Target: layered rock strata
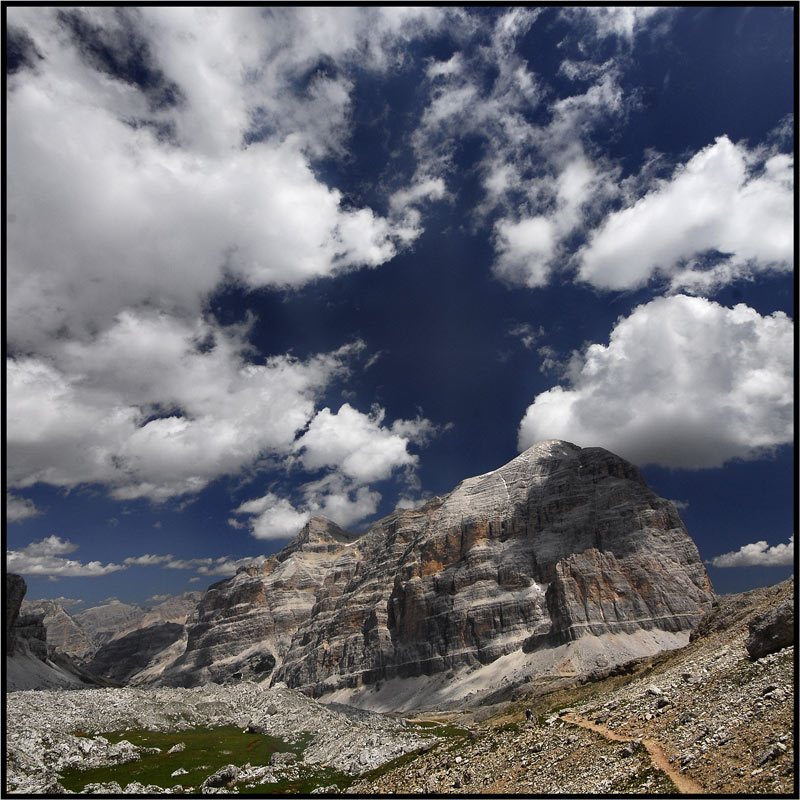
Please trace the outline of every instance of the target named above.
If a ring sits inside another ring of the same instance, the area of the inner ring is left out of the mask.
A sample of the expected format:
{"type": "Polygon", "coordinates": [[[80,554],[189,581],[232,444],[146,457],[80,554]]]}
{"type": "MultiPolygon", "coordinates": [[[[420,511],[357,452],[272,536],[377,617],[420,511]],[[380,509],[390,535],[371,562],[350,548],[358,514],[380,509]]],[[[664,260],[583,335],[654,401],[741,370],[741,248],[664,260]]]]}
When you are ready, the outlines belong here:
{"type": "Polygon", "coordinates": [[[210,587],[191,622],[186,652],[165,675],[165,682],[192,685],[209,680],[226,681],[258,664],[265,668],[259,674],[320,696],[343,688],[357,689],[391,679],[428,675],[487,664],[516,651],[535,652],[590,638],[653,632],[650,642],[691,630],[711,607],[714,594],[699,555],[673,504],[650,491],[636,467],[601,448],[583,448],[557,440],[539,443],[497,470],[464,481],[448,495],[434,499],[421,508],[394,512],[357,538],[325,519],[313,519],[283,552],[210,587]]]}
{"type": "Polygon", "coordinates": [[[100,648],[86,665],[86,669],[90,672],[114,682],[123,685],[150,666],[160,653],[182,639],[184,635],[184,625],[167,622],[153,625],[132,632],[122,637],[113,639],[100,648]]]}
{"type": "Polygon", "coordinates": [[[26,601],[22,608],[23,613],[40,615],[46,631],[46,639],[49,646],[78,660],[84,660],[92,656],[96,648],[90,637],[63,608],[58,602],[50,600],[40,600],[30,603],[26,601]]]}

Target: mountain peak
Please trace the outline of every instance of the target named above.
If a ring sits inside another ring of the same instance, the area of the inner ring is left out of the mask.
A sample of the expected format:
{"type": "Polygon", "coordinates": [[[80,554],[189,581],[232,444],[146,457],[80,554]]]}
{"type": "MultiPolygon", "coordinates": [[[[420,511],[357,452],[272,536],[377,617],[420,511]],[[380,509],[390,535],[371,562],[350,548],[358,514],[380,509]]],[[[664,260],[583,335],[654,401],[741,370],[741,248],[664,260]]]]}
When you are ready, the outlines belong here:
{"type": "Polygon", "coordinates": [[[210,588],[199,608],[199,628],[189,631],[189,646],[165,681],[187,685],[252,673],[251,661],[272,664],[271,680],[338,700],[368,703],[367,685],[479,667],[511,655],[533,674],[565,665],[577,672],[686,644],[689,632],[711,606],[714,594],[698,553],[673,505],[649,490],[635,466],[602,448],[583,448],[557,439],[538,443],[498,469],[463,481],[453,491],[417,510],[390,514],[358,537],[323,517],[313,517],[265,569],[243,572],[210,588]]]}

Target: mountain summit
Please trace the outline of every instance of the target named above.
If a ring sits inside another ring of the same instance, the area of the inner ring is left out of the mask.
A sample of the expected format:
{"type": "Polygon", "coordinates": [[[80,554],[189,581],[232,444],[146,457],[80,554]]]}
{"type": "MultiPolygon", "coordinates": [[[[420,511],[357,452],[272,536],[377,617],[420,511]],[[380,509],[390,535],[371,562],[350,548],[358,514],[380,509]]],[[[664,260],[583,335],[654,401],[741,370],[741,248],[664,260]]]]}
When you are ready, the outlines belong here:
{"type": "Polygon", "coordinates": [[[236,576],[210,586],[190,621],[186,651],[166,670],[160,681],[171,686],[265,678],[323,697],[376,708],[409,707],[417,703],[450,700],[481,691],[498,682],[547,675],[576,675],[686,644],[691,631],[711,607],[714,595],[701,559],[673,504],[650,491],[636,467],[608,451],[555,440],[538,443],[504,466],[460,483],[453,491],[413,510],[397,510],[357,537],[324,518],[313,518],[287,547],[259,565],[240,569],[236,576]]]}

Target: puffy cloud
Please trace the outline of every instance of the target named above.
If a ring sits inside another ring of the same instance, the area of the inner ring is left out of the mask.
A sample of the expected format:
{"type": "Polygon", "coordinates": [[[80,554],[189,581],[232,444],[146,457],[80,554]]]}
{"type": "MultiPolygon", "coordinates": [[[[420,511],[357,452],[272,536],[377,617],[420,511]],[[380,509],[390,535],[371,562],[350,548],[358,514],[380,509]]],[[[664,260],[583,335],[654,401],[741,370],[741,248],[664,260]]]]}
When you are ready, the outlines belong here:
{"type": "Polygon", "coordinates": [[[138,566],[155,566],[169,562],[174,558],[170,555],[162,555],[147,554],[137,557],[129,557],[125,558],[123,563],[129,566],[133,565],[138,566]]]}
{"type": "Polygon", "coordinates": [[[127,557],[123,563],[127,566],[160,566],[164,569],[185,570],[193,570],[202,575],[227,575],[234,574],[239,567],[259,563],[264,560],[264,556],[247,557],[235,559],[225,555],[217,558],[203,557],[184,559],[178,558],[171,554],[162,555],[146,554],[138,557],[127,557]]]}
{"type": "Polygon", "coordinates": [[[533,287],[545,285],[549,279],[548,265],[554,253],[556,240],[553,222],[543,215],[514,222],[503,219],[496,224],[498,258],[493,267],[496,274],[510,282],[533,287]]]}
{"type": "MultiPolygon", "coordinates": [[[[262,497],[244,503],[234,510],[234,514],[247,514],[254,515],[249,521],[252,534],[257,539],[277,539],[290,538],[297,534],[303,526],[314,514],[309,510],[297,510],[288,499],[280,497],[271,491],[262,497]]],[[[237,520],[231,522],[236,526],[237,520]]]]}
{"type": "Polygon", "coordinates": [[[361,342],[301,362],[288,356],[271,357],[261,364],[249,363],[243,330],[225,329],[197,320],[190,324],[166,315],[123,312],[111,327],[90,342],[67,341],[51,347],[52,358],[13,358],[8,360],[8,477],[11,486],[27,486],[41,480],[62,487],[95,481],[109,486],[118,498],[148,497],[157,500],[197,491],[219,476],[236,473],[270,452],[280,457],[290,452],[296,435],[315,415],[315,400],[333,376],[347,369],[347,360],[363,348],[361,342]]]}
{"type": "MultiPolygon", "coordinates": [[[[425,445],[440,429],[421,415],[412,420],[398,419],[389,427],[384,425],[385,411],[376,405],[370,414],[363,414],[346,403],[335,413],[325,407],[315,415],[304,434],[295,441],[296,463],[308,472],[327,471],[321,478],[303,484],[297,490],[298,499],[294,501],[271,491],[260,497],[245,502],[233,511],[235,515],[247,516],[247,524],[254,537],[262,539],[277,539],[293,537],[313,516],[325,516],[345,528],[377,512],[381,494],[368,486],[372,483],[389,478],[396,469],[404,469],[403,480],[408,487],[416,486],[415,468],[419,457],[407,451],[410,444],[425,445]]],[[[242,526],[236,516],[228,520],[233,527],[242,526]]]]}
{"type": "MultiPolygon", "coordinates": [[[[144,497],[158,501],[199,491],[214,479],[290,456],[295,438],[315,417],[317,399],[362,344],[300,360],[283,354],[255,364],[245,328],[223,328],[202,318],[204,303],[224,278],[246,287],[296,287],[319,277],[383,263],[422,232],[419,206],[444,195],[444,182],[436,176],[420,177],[390,198],[389,218],[342,202],[341,192],[317,178],[315,159],[346,150],[350,131],[350,99],[355,71],[388,69],[400,65],[410,41],[435,30],[445,15],[438,9],[185,9],[151,7],[136,9],[13,10],[13,25],[31,56],[12,72],[8,88],[9,216],[9,485],[23,488],[40,481],[66,487],[89,482],[106,484],[118,500],[144,497]]],[[[403,439],[381,429],[371,454],[365,438],[345,462],[346,473],[366,477],[394,460],[411,463],[412,457],[381,452],[403,439]]],[[[308,458],[323,458],[324,438],[315,428],[309,437],[308,458]]],[[[28,513],[18,502],[13,513],[28,513]]]]}
{"type": "Polygon", "coordinates": [[[436,9],[149,9],[14,10],[9,16],[42,56],[34,69],[19,69],[10,78],[8,97],[8,255],[9,339],[15,347],[32,350],[57,333],[86,334],[107,326],[121,309],[144,303],[193,315],[221,279],[232,272],[248,286],[297,286],[321,276],[384,263],[422,231],[418,220],[390,222],[367,208],[343,208],[341,193],[316,178],[311,160],[345,146],[349,133],[350,67],[385,69],[399,57],[401,45],[437,26],[442,15],[436,9]]]}
{"type": "Polygon", "coordinates": [[[9,571],[25,575],[46,576],[51,578],[68,577],[99,577],[128,568],[124,565],[110,563],[106,564],[96,561],[84,563],[63,557],[79,548],[77,544],[53,535],[42,540],[30,543],[20,550],[6,550],[6,566],[9,571]]]}
{"type": "MultiPolygon", "coordinates": [[[[326,467],[335,467],[344,475],[360,483],[366,483],[387,478],[396,467],[414,467],[419,459],[407,451],[408,437],[382,426],[386,411],[376,406],[370,415],[363,414],[346,403],[334,415],[329,408],[324,408],[316,414],[305,433],[296,441],[294,446],[305,469],[310,471],[326,467]]],[[[397,422],[399,431],[409,424],[397,422]]]]}
{"type": "Polygon", "coordinates": [[[418,177],[411,186],[394,192],[390,198],[390,206],[395,235],[404,242],[411,242],[417,238],[423,230],[422,221],[422,214],[418,207],[434,200],[439,200],[446,196],[446,189],[444,181],[441,177],[433,178],[426,178],[418,177]]]}
{"type": "MultiPolygon", "coordinates": [[[[298,464],[308,471],[327,470],[321,478],[304,484],[297,489],[299,500],[294,502],[271,491],[260,497],[244,502],[233,513],[247,516],[247,523],[254,537],[262,539],[278,539],[293,537],[308,520],[315,516],[325,516],[345,528],[377,512],[382,495],[367,484],[389,478],[396,469],[404,469],[403,481],[410,486],[416,483],[414,469],[418,462],[418,456],[408,452],[408,444],[424,445],[439,429],[429,421],[419,416],[413,420],[398,419],[389,427],[384,426],[385,410],[375,406],[368,416],[345,403],[335,414],[327,407],[317,413],[302,436],[294,444],[298,464]]],[[[234,516],[229,522],[234,528],[242,525],[234,516]]]]}
{"type": "Polygon", "coordinates": [[[706,562],[716,567],[765,566],[787,566],[793,564],[795,555],[794,536],[789,537],[788,543],[769,546],[767,542],[762,540],[754,543],[743,545],[739,550],[726,553],[715,557],[706,562]]]}
{"type": "Polygon", "coordinates": [[[570,366],[570,388],[558,386],[538,395],[526,412],[518,430],[520,450],[542,439],[562,438],[583,446],[603,446],[638,464],[654,463],[670,467],[697,468],[716,467],[733,458],[753,458],[793,440],[793,322],[781,311],[765,317],[743,304],[728,308],[702,298],[678,295],[654,300],[633,310],[629,317],[619,319],[607,345],[593,344],[570,366]]]}
{"type": "Polygon", "coordinates": [[[39,515],[41,512],[30,499],[21,497],[17,495],[7,492],[6,497],[6,514],[8,522],[16,522],[39,515]]]}
{"type": "MultiPolygon", "coordinates": [[[[321,516],[328,518],[345,528],[375,513],[381,498],[381,494],[364,486],[357,486],[352,482],[334,474],[317,481],[306,484],[301,488],[302,501],[296,506],[288,499],[269,492],[262,497],[242,504],[233,512],[237,514],[249,514],[248,524],[254,538],[269,540],[294,537],[312,517],[321,516]]],[[[236,527],[238,522],[234,519],[230,522],[236,527]]]]}
{"type": "Polygon", "coordinates": [[[792,269],[794,224],[793,163],[792,155],[751,150],[722,136],[677,169],[669,180],[661,181],[632,205],[611,214],[591,236],[580,254],[579,278],[601,289],[624,289],[641,286],[658,273],[671,278],[673,289],[681,286],[706,288],[758,271],[771,269],[788,270],[792,269]],[[712,250],[722,262],[709,271],[702,258],[712,250]]]}
{"type": "Polygon", "coordinates": [[[446,62],[429,64],[430,100],[413,139],[422,175],[445,175],[454,168],[453,154],[465,136],[483,139],[484,153],[477,165],[485,194],[474,214],[482,219],[499,207],[501,214],[494,224],[495,274],[508,283],[533,287],[545,285],[562,254],[564,240],[619,191],[615,184],[616,168],[590,155],[586,142],[589,133],[599,124],[624,112],[624,103],[618,83],[619,66],[610,61],[592,75],[596,79],[584,91],[554,99],[545,113],[537,116],[547,122],[532,121],[533,112],[541,112],[544,99],[553,94],[528,67],[528,62],[518,50],[519,40],[536,21],[537,11],[514,9],[497,18],[489,44],[459,52],[446,62]]]}
{"type": "Polygon", "coordinates": [[[155,594],[145,600],[146,603],[151,603],[156,604],[161,603],[169,599],[175,595],[169,594],[155,594]]]}
{"type": "Polygon", "coordinates": [[[56,602],[64,608],[68,608],[84,604],[85,601],[82,599],[59,596],[60,597],[53,598],[53,602],[56,602]]]}

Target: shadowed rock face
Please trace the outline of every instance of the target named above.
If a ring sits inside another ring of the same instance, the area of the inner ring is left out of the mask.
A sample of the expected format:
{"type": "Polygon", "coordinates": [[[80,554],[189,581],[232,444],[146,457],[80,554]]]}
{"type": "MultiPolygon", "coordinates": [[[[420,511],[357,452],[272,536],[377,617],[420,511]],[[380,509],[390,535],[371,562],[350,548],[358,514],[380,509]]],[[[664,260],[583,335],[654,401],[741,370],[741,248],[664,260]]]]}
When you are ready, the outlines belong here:
{"type": "Polygon", "coordinates": [[[57,602],[50,600],[39,600],[32,603],[24,603],[22,612],[42,615],[42,621],[46,629],[46,636],[48,645],[78,660],[83,660],[91,657],[96,648],[88,635],[62,607],[57,602]]]}
{"type": "Polygon", "coordinates": [[[357,538],[327,520],[313,519],[283,552],[209,588],[190,627],[186,652],[165,677],[165,682],[190,684],[227,679],[249,659],[268,652],[277,662],[272,679],[318,694],[397,677],[429,675],[463,665],[486,664],[511,651],[546,648],[591,635],[649,630],[690,631],[711,606],[713,591],[697,551],[672,504],[651,492],[634,466],[601,448],[580,448],[562,441],[541,442],[498,470],[461,482],[452,492],[417,509],[394,512],[357,538]]]}
{"type": "Polygon", "coordinates": [[[15,643],[14,626],[19,615],[21,605],[27,590],[27,586],[22,576],[12,573],[7,573],[5,590],[6,594],[5,617],[5,624],[6,652],[10,655],[14,653],[15,643]]]}
{"type": "Polygon", "coordinates": [[[92,673],[119,683],[125,683],[133,676],[148,666],[152,659],[165,649],[180,639],[184,631],[183,625],[175,623],[160,623],[136,630],[122,637],[111,640],[101,647],[86,665],[86,669],[92,673]]]}

